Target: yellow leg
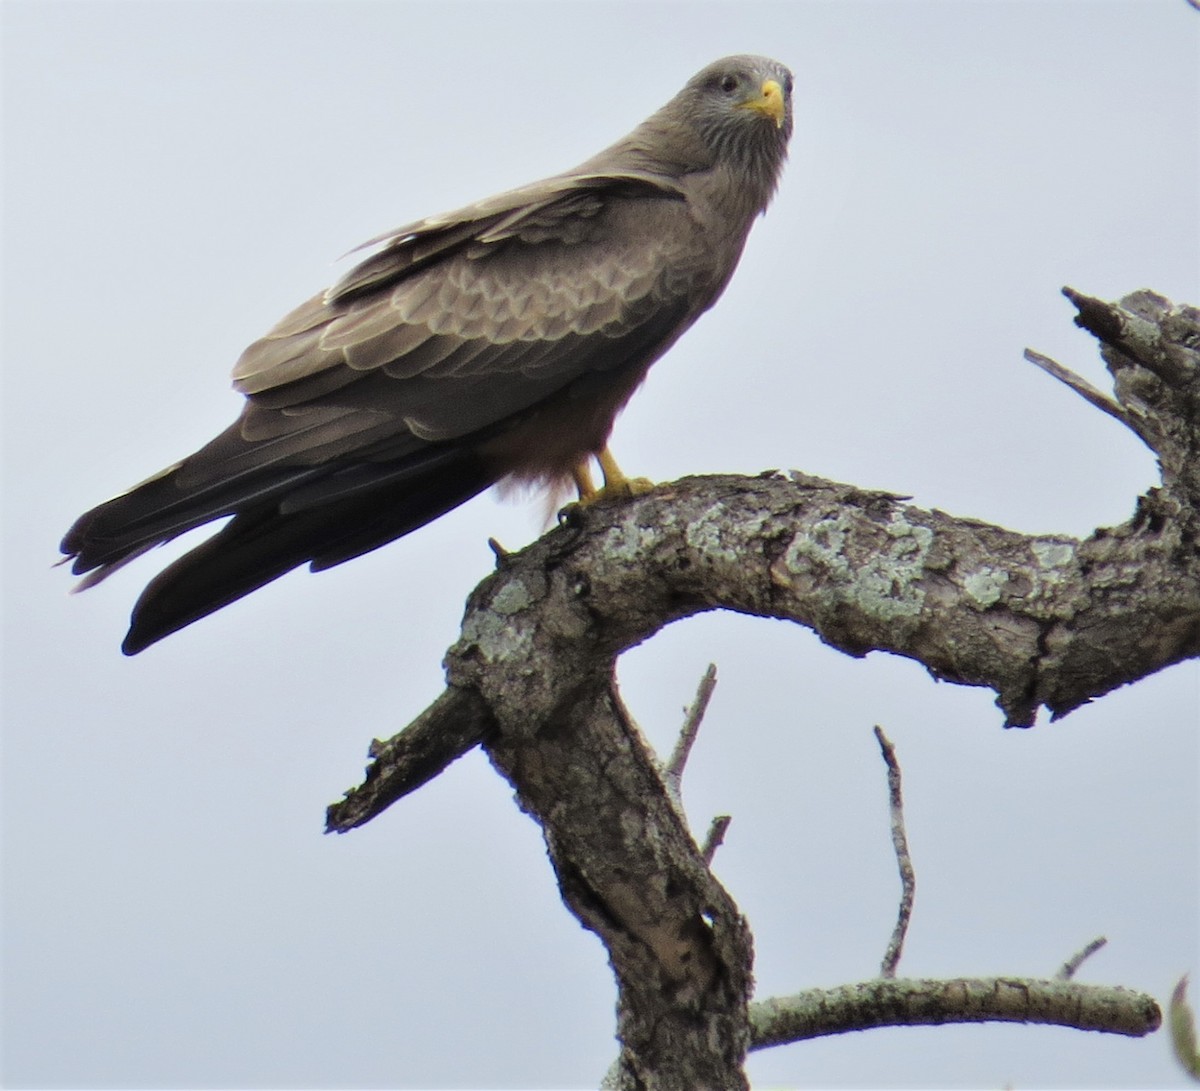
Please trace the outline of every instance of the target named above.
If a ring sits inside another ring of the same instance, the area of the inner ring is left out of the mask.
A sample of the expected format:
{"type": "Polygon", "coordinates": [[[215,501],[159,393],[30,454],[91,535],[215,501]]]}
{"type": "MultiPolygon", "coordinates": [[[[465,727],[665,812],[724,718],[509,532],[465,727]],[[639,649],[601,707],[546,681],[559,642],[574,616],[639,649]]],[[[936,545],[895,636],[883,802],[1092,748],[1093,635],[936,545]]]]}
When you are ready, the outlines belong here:
{"type": "Polygon", "coordinates": [[[586,504],[591,502],[599,495],[593,482],[588,461],[586,457],[572,469],[572,477],[577,489],[579,503],[586,504]]]}
{"type": "Polygon", "coordinates": [[[626,498],[645,494],[654,488],[654,483],[644,478],[626,478],[606,446],[597,457],[604,479],[604,486],[599,490],[594,485],[588,459],[584,459],[572,468],[571,475],[578,493],[578,504],[584,508],[604,499],[626,498]]]}
{"type": "Polygon", "coordinates": [[[653,490],[655,484],[646,478],[628,478],[620,469],[607,446],[597,456],[604,478],[604,486],[598,498],[617,497],[621,498],[642,495],[653,490]]]}

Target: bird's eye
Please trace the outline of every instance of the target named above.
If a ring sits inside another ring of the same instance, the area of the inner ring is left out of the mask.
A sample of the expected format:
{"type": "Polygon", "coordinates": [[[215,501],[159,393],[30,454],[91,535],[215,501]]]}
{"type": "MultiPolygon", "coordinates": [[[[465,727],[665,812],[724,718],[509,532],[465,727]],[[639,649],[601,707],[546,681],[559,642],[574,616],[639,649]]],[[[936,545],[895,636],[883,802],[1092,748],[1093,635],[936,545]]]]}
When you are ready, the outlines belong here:
{"type": "Polygon", "coordinates": [[[733,74],[726,74],[720,79],[719,86],[723,92],[730,93],[737,89],[738,85],[738,80],[733,74]]]}

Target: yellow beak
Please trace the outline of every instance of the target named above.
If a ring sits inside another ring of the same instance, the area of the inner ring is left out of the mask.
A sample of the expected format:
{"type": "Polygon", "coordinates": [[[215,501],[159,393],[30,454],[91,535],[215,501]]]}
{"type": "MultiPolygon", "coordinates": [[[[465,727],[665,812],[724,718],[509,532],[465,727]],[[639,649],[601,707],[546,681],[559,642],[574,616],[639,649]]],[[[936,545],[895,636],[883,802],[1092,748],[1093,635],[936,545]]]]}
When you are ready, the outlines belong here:
{"type": "Polygon", "coordinates": [[[779,83],[773,79],[768,79],[763,83],[759,97],[745,102],[743,106],[773,120],[778,128],[783,126],[786,108],[783,92],[779,83]]]}

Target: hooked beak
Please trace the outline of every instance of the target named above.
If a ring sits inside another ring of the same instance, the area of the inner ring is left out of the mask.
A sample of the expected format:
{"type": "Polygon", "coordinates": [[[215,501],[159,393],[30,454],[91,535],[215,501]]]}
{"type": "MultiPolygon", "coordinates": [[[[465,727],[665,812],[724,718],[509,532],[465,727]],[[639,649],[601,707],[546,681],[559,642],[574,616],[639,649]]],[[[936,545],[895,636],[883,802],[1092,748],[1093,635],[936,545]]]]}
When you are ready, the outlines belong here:
{"type": "Polygon", "coordinates": [[[773,79],[768,79],[763,83],[759,96],[744,102],[742,106],[773,120],[777,128],[781,128],[784,123],[786,108],[783,91],[779,82],[773,79]]]}

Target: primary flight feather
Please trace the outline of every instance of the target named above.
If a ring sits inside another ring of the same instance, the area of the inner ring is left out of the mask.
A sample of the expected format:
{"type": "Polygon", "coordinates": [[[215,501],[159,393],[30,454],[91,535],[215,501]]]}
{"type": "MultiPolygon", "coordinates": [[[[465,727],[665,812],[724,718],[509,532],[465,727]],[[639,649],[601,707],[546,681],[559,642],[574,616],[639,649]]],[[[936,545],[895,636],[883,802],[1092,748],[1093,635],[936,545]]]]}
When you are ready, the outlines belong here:
{"type": "Polygon", "coordinates": [[[754,219],[768,204],[779,178],[792,128],[791,73],[767,57],[739,56],[719,60],[695,75],[674,98],[627,136],[571,171],[399,229],[366,245],[384,244],[330,289],[300,306],[242,354],[232,376],[247,400],[237,421],[195,454],[77,519],[60,546],[88,587],[151,547],[215,519],[234,516],[221,530],[155,576],[136,603],[122,651],[135,653],[306,562],[315,571],[353,558],[415,530],[503,479],[556,487],[573,481],[585,501],[595,496],[587,461],[598,457],[609,495],[630,489],[605,446],[616,416],[655,360],[719,297],[733,272],[754,219]]]}

